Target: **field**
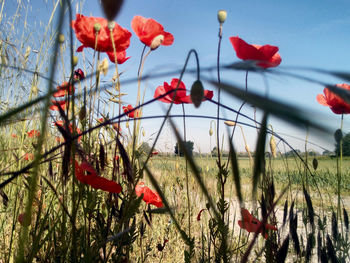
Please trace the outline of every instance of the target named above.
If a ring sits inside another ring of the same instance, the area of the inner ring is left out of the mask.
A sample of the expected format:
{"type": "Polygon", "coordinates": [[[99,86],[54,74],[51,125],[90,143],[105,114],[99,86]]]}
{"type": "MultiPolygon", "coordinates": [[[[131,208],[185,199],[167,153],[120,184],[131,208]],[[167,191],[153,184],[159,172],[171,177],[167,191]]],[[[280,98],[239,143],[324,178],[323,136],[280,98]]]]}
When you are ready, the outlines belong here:
{"type": "Polygon", "coordinates": [[[172,34],[156,20],[135,14],[130,21],[130,31],[114,21],[125,2],[102,0],[97,4],[105,17],[83,16],[81,1],[45,1],[51,12],[37,16],[30,2],[0,2],[0,21],[2,28],[0,35],[0,204],[0,263],[19,262],[278,262],[350,262],[349,224],[350,196],[350,135],[343,131],[348,126],[344,118],[350,113],[348,84],[334,84],[312,77],[317,74],[350,82],[349,73],[317,69],[305,69],[312,73],[304,76],[276,70],[282,61],[278,46],[249,44],[236,35],[227,38],[240,62],[220,64],[222,36],[227,16],[225,9],[217,12],[216,66],[201,67],[197,50],[189,49],[183,66],[144,71],[153,56],[176,43],[172,34]],[[296,79],[324,86],[324,93],[312,99],[339,117],[339,127],[304,110],[301,104],[285,102],[269,94],[274,77],[291,74],[296,79]],[[304,151],[297,150],[270,121],[273,117],[305,132],[304,151]],[[314,133],[332,138],[333,152],[308,140],[314,133]],[[252,91],[248,83],[253,74],[263,78],[264,93],[252,91]],[[227,80],[232,72],[244,75],[243,86],[227,80]],[[141,47],[140,58],[131,40],[131,29],[141,47]],[[194,151],[194,144],[208,148],[209,152],[199,153],[194,151]],[[176,140],[168,152],[163,138],[176,140]],[[245,150],[238,152],[237,132],[245,150]],[[128,68],[123,66],[136,57],[137,63],[128,68]],[[189,67],[190,57],[197,67],[189,67]],[[326,150],[322,153],[314,152],[314,148],[326,150]],[[153,85],[149,96],[149,85],[153,85]],[[248,142],[254,146],[249,150],[248,142]]]}

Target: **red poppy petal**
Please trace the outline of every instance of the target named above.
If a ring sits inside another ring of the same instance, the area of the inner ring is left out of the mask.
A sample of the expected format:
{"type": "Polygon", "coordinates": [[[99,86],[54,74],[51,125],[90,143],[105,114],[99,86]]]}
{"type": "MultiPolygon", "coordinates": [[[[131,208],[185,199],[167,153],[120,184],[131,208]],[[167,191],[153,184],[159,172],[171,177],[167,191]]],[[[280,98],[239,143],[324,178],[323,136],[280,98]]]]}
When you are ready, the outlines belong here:
{"type": "Polygon", "coordinates": [[[165,32],[163,33],[164,37],[164,41],[163,39],[162,45],[167,46],[172,45],[174,41],[174,38],[172,34],[167,32],[165,32]]]}
{"type": "Polygon", "coordinates": [[[316,100],[317,100],[319,104],[326,106],[329,106],[324,95],[320,94],[318,94],[316,98],[316,100]]]}
{"type": "Polygon", "coordinates": [[[252,45],[249,44],[244,41],[237,36],[238,37],[230,37],[230,40],[236,52],[237,57],[244,60],[263,60],[264,58],[257,48],[252,45]]]}

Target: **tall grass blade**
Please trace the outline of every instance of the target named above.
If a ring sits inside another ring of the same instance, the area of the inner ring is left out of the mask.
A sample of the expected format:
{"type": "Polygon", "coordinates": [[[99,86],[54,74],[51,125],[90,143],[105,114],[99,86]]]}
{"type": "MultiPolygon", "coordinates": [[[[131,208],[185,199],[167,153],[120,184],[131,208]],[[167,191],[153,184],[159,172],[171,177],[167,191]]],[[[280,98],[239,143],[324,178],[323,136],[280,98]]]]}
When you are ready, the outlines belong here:
{"type": "Polygon", "coordinates": [[[308,212],[308,217],[311,224],[313,230],[315,228],[314,217],[314,211],[312,203],[310,196],[304,186],[303,187],[303,191],[307,206],[308,212]]]}
{"type": "Polygon", "coordinates": [[[276,257],[276,262],[279,263],[284,263],[286,259],[288,253],[289,241],[289,236],[287,236],[285,240],[283,242],[282,246],[278,249],[276,257]]]}
{"type": "Polygon", "coordinates": [[[234,182],[236,190],[236,193],[239,200],[241,207],[243,203],[243,199],[241,190],[241,186],[239,170],[238,164],[237,157],[233,144],[231,140],[229,140],[230,152],[230,156],[232,172],[234,182]]]}
{"type": "Polygon", "coordinates": [[[266,133],[267,119],[267,115],[265,112],[263,118],[261,125],[260,131],[258,137],[255,155],[254,161],[254,165],[252,183],[252,193],[253,199],[256,199],[257,186],[258,186],[259,181],[261,173],[263,173],[265,168],[264,169],[265,157],[265,146],[267,131],[266,133]]]}
{"type": "Polygon", "coordinates": [[[331,239],[327,233],[327,243],[326,241],[327,247],[327,253],[328,257],[332,263],[337,263],[339,262],[337,258],[335,250],[331,239]]]}

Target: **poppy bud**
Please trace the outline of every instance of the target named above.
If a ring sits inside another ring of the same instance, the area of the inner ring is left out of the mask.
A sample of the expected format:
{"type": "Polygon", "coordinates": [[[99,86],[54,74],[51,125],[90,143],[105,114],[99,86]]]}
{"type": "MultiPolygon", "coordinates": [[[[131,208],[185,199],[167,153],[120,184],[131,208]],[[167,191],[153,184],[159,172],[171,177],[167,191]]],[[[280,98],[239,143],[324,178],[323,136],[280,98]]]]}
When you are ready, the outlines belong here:
{"type": "Polygon", "coordinates": [[[97,34],[99,32],[101,28],[101,24],[99,23],[95,23],[94,25],[94,29],[97,34]]]}
{"type": "Polygon", "coordinates": [[[234,126],[237,124],[233,121],[225,121],[224,123],[228,126],[234,126]]]}
{"type": "Polygon", "coordinates": [[[204,89],[202,84],[200,80],[196,80],[193,84],[191,88],[191,94],[190,92],[191,99],[195,107],[198,108],[200,105],[204,97],[204,89]]]}
{"type": "Polygon", "coordinates": [[[334,134],[334,137],[337,143],[338,143],[342,140],[343,136],[342,131],[339,129],[337,129],[334,134]]]}
{"type": "Polygon", "coordinates": [[[318,166],[318,160],[315,158],[314,158],[312,163],[313,165],[314,170],[316,170],[318,166]]]}
{"type": "Polygon", "coordinates": [[[59,34],[58,37],[58,42],[61,44],[63,44],[65,40],[65,36],[63,34],[59,34]]]}
{"type": "Polygon", "coordinates": [[[73,66],[76,66],[78,63],[78,57],[77,56],[73,56],[72,60],[73,64],[73,66]]]}
{"type": "Polygon", "coordinates": [[[248,145],[246,143],[245,148],[246,152],[249,153],[250,153],[250,150],[248,145]]]}
{"type": "Polygon", "coordinates": [[[86,115],[86,109],[84,105],[80,110],[79,113],[79,120],[81,121],[85,119],[86,115]]]}
{"type": "Polygon", "coordinates": [[[101,0],[101,2],[103,9],[104,13],[109,21],[113,20],[119,12],[123,3],[123,0],[101,0]]]}
{"type": "Polygon", "coordinates": [[[32,92],[35,96],[36,95],[38,94],[38,90],[37,86],[33,86],[32,88],[32,92]]]}
{"type": "Polygon", "coordinates": [[[213,134],[213,130],[214,129],[210,128],[209,133],[210,136],[214,135],[213,134]]]}
{"type": "Polygon", "coordinates": [[[276,146],[276,142],[273,135],[272,137],[271,135],[270,142],[270,150],[272,154],[272,155],[275,159],[277,157],[276,146]]]}
{"type": "Polygon", "coordinates": [[[219,10],[217,14],[218,20],[220,24],[221,24],[225,22],[227,16],[227,12],[224,10],[219,10]]]}
{"type": "Polygon", "coordinates": [[[145,131],[143,129],[142,132],[143,137],[145,137],[145,131]]]}
{"type": "Polygon", "coordinates": [[[129,121],[127,121],[126,124],[126,128],[129,129],[129,121]]]}
{"type": "Polygon", "coordinates": [[[151,50],[155,50],[156,49],[163,43],[164,39],[164,35],[159,35],[155,37],[152,41],[150,46],[151,50]]]}

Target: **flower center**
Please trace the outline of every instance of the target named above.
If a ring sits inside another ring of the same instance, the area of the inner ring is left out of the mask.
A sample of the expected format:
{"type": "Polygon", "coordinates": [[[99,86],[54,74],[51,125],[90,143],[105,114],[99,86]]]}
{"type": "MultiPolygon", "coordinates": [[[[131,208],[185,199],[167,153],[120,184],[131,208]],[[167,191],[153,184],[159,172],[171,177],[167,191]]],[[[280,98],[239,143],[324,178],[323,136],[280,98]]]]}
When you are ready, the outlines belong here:
{"type": "Polygon", "coordinates": [[[153,39],[151,44],[150,46],[151,50],[155,50],[156,49],[163,43],[164,39],[164,35],[159,35],[157,36],[153,39]]]}

